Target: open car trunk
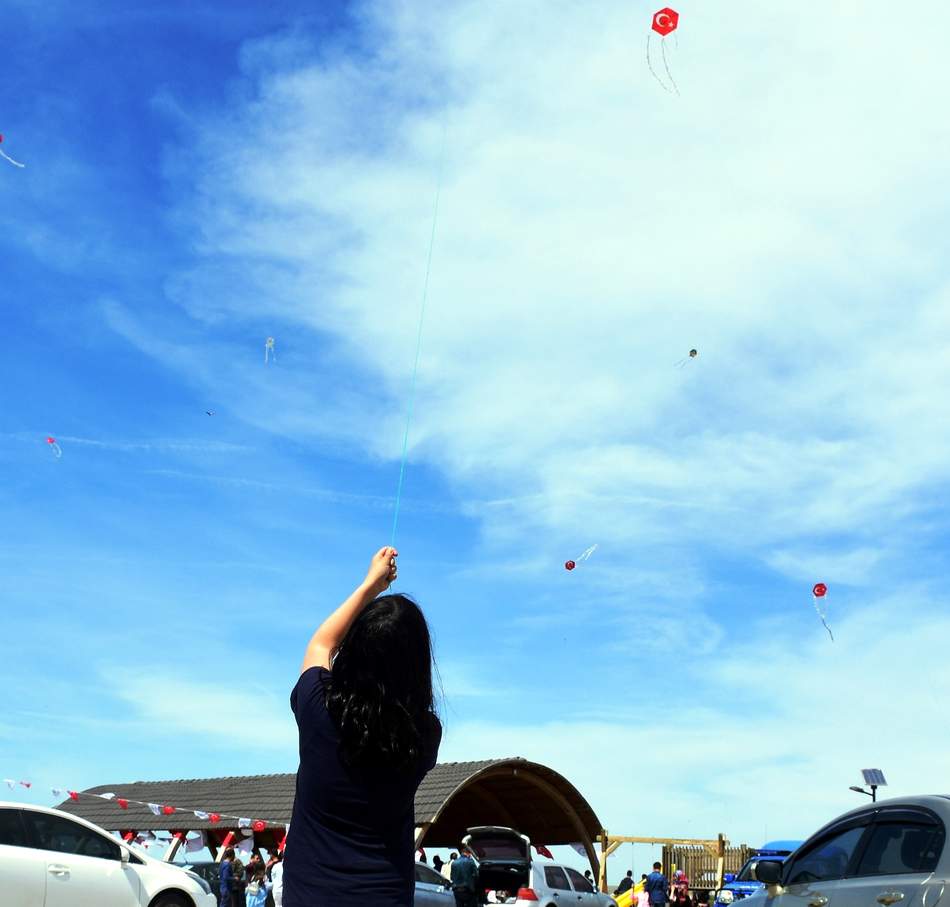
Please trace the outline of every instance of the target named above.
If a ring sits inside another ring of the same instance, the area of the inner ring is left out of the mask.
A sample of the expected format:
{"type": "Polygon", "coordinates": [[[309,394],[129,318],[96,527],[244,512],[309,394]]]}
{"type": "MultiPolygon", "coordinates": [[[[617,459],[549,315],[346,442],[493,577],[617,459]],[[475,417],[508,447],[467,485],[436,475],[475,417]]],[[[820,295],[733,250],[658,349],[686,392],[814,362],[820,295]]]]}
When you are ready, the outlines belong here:
{"type": "Polygon", "coordinates": [[[484,890],[504,890],[516,895],[519,888],[528,887],[531,867],[530,839],[510,828],[489,826],[471,828],[462,842],[472,850],[479,868],[479,887],[484,890]]]}

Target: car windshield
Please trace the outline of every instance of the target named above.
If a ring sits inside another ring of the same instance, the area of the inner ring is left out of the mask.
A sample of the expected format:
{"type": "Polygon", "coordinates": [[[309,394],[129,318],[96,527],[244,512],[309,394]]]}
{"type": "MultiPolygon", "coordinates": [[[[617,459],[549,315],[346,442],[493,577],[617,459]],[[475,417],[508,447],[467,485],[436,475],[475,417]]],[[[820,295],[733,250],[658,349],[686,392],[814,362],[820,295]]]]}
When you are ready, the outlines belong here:
{"type": "Polygon", "coordinates": [[[755,881],[755,877],[752,871],[752,868],[757,858],[750,858],[735,877],[735,881],[746,882],[751,881],[755,881]]]}

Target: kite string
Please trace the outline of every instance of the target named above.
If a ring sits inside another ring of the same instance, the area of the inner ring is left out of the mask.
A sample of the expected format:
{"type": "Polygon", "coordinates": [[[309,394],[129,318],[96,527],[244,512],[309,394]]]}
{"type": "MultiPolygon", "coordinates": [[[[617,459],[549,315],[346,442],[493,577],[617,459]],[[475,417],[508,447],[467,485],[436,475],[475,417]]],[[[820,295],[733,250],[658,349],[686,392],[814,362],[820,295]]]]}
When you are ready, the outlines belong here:
{"type": "Polygon", "coordinates": [[[22,169],[25,168],[25,165],[15,160],[8,155],[0,148],[0,156],[1,156],[15,166],[22,169]]]}
{"type": "Polygon", "coordinates": [[[678,87],[671,73],[668,65],[665,45],[666,41],[665,36],[661,40],[661,46],[662,58],[665,70],[676,94],[679,95],[678,87]]]}
{"type": "Polygon", "coordinates": [[[409,399],[395,503],[390,546],[394,548],[407,459],[409,434],[414,412],[418,370],[420,359],[432,259],[444,170],[447,125],[443,123],[442,143],[431,227],[417,335],[416,349],[411,381],[409,399]]]}
{"type": "Polygon", "coordinates": [[[651,36],[652,32],[648,32],[647,36],[646,61],[652,75],[665,91],[669,93],[673,93],[671,89],[662,81],[654,69],[652,63],[650,54],[651,40],[651,36]]]}

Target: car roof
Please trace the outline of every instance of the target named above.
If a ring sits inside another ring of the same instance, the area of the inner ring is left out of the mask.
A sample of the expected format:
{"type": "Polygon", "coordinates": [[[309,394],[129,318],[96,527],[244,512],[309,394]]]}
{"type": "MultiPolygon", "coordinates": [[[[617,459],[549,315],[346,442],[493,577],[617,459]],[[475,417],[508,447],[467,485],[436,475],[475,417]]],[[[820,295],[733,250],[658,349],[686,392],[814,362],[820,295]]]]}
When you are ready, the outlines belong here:
{"type": "Polygon", "coordinates": [[[756,850],[760,852],[765,851],[792,851],[798,848],[804,842],[801,840],[776,840],[765,843],[756,850]]]}
{"type": "Polygon", "coordinates": [[[867,815],[872,815],[882,809],[900,807],[915,807],[929,809],[939,814],[945,821],[950,822],[950,795],[913,795],[879,800],[875,803],[865,803],[839,815],[819,827],[811,838],[836,824],[847,819],[867,815]]]}
{"type": "MultiPolygon", "coordinates": [[[[22,802],[8,801],[0,801],[0,809],[18,809],[58,816],[83,825],[114,840],[121,845],[125,845],[125,842],[115,838],[108,830],[79,816],[55,808],[22,802]]],[[[137,848],[133,851],[136,856],[154,863],[159,863],[170,866],[174,864],[159,860],[137,848]]]]}

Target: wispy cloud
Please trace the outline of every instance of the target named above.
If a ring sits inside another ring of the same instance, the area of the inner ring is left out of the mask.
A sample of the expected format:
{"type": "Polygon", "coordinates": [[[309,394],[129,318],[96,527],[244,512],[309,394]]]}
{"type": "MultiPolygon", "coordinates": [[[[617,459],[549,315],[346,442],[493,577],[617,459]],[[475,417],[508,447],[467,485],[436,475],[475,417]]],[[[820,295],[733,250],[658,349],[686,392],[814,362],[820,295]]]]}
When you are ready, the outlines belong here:
{"type": "Polygon", "coordinates": [[[261,686],[250,677],[238,685],[216,683],[135,670],[131,683],[120,669],[103,671],[103,680],[111,686],[112,693],[139,722],[147,725],[151,734],[170,735],[186,735],[203,738],[210,735],[216,745],[226,749],[231,746],[264,751],[294,752],[297,742],[296,728],[285,697],[277,695],[272,689],[261,686]]]}

